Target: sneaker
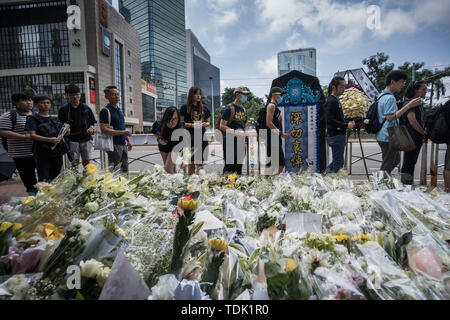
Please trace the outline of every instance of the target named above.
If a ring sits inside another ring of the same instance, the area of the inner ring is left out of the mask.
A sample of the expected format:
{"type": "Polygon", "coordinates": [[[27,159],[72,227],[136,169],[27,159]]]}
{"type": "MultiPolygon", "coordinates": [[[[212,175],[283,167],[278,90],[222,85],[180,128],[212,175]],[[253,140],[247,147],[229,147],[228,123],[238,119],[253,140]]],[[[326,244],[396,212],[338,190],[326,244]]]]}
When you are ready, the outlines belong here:
{"type": "Polygon", "coordinates": [[[405,185],[413,185],[414,181],[413,177],[412,176],[412,175],[406,173],[402,173],[401,176],[401,182],[405,185]]]}

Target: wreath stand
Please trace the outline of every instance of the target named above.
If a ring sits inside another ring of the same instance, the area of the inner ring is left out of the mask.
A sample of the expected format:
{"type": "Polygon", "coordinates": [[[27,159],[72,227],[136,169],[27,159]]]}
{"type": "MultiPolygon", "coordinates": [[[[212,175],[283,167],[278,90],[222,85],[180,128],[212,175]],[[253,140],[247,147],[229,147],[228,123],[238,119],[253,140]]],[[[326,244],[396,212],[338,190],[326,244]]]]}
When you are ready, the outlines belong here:
{"type": "MultiPolygon", "coordinates": [[[[357,128],[356,130],[358,138],[361,154],[360,160],[362,159],[363,161],[366,174],[368,181],[370,181],[370,179],[365,156],[364,151],[362,144],[360,132],[360,128],[357,128]]],[[[345,159],[345,167],[348,168],[347,163],[348,165],[348,153],[349,139],[351,132],[351,130],[347,130],[346,140],[345,159]]],[[[350,153],[350,161],[351,163],[353,157],[350,153]]],[[[352,165],[350,162],[350,166],[352,165]]],[[[352,150],[349,151],[352,152],[352,150]]]]}

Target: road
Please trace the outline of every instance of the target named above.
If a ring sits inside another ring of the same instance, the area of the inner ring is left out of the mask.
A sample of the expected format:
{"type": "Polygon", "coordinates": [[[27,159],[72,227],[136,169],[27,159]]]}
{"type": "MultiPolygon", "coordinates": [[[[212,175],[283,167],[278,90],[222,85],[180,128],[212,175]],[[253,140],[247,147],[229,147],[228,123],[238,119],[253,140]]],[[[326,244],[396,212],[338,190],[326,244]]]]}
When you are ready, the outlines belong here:
{"type": "MultiPolygon", "coordinates": [[[[156,146],[135,146],[129,154],[130,171],[135,172],[139,172],[152,167],[156,164],[163,165],[162,159],[156,146]]],[[[367,142],[362,143],[363,148],[369,173],[378,171],[381,163],[381,151],[377,143],[367,142]]],[[[349,164],[347,169],[351,174],[351,178],[357,180],[365,179],[365,171],[363,161],[356,157],[361,157],[361,152],[359,143],[353,143],[351,148],[353,156],[351,171],[349,164]]],[[[206,173],[215,171],[222,172],[223,166],[223,155],[221,143],[210,144],[210,148],[212,148],[211,155],[208,162],[205,166],[206,173]]],[[[440,145],[439,157],[439,164],[441,164],[438,170],[438,179],[442,181],[443,166],[445,158],[446,145],[440,145]]],[[[420,177],[421,157],[420,153],[414,176],[415,180],[419,181],[420,177]]],[[[428,151],[427,155],[428,169],[430,166],[431,143],[428,143],[428,151]]],[[[94,158],[99,159],[99,151],[94,151],[94,158]]],[[[428,184],[430,183],[429,168],[427,171],[428,176],[427,178],[428,184]]],[[[393,172],[394,175],[400,173],[395,168],[393,172]]],[[[331,151],[329,151],[329,156],[331,160],[331,151]]]]}

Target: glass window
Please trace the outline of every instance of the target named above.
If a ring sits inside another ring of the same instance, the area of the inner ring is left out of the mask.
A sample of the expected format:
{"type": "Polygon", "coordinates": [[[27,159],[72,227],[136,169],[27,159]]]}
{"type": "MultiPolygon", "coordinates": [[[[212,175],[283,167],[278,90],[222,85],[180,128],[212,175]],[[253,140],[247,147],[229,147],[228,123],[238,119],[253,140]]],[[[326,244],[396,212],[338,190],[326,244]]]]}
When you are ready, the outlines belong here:
{"type": "Polygon", "coordinates": [[[68,102],[65,93],[65,85],[72,83],[76,85],[80,88],[82,94],[81,101],[85,102],[84,73],[59,73],[57,74],[46,74],[4,77],[0,77],[0,114],[10,110],[12,106],[11,101],[11,94],[17,92],[29,91],[35,94],[44,94],[49,96],[52,101],[52,107],[50,111],[51,114],[56,115],[61,107],[68,102]]]}

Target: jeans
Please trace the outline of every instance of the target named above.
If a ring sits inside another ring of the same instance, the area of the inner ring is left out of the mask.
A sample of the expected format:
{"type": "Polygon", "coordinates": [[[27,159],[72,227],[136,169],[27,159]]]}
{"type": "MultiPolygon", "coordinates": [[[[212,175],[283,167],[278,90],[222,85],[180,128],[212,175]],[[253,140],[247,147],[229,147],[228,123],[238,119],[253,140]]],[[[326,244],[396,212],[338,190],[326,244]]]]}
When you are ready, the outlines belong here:
{"type": "Polygon", "coordinates": [[[420,151],[422,146],[422,143],[423,139],[421,134],[410,132],[411,136],[414,141],[416,145],[416,149],[406,152],[404,154],[403,165],[402,163],[401,173],[406,173],[412,176],[414,176],[414,169],[417,162],[420,151]]]}
{"type": "Polygon", "coordinates": [[[339,134],[338,135],[331,137],[327,137],[327,142],[330,147],[331,147],[332,151],[332,161],[331,163],[326,170],[326,172],[330,172],[337,173],[344,165],[344,153],[346,145],[346,139],[345,135],[339,134]]]}
{"type": "Polygon", "coordinates": [[[223,149],[224,159],[225,165],[223,170],[223,174],[230,173],[236,173],[240,176],[242,173],[243,162],[245,155],[245,142],[244,137],[239,136],[239,137],[231,135],[223,134],[223,149]],[[227,163],[227,151],[226,153],[227,145],[227,135],[231,144],[234,139],[233,157],[231,162],[227,163]],[[239,150],[239,156],[238,153],[238,139],[242,139],[240,142],[244,147],[244,150],[239,150]],[[242,144],[242,140],[244,143],[242,144]]]}
{"type": "Polygon", "coordinates": [[[63,164],[63,156],[51,158],[36,157],[35,158],[36,162],[36,166],[38,174],[38,178],[39,182],[50,182],[56,178],[60,174],[63,164]]]}
{"type": "Polygon", "coordinates": [[[35,159],[32,157],[28,157],[26,158],[15,158],[13,159],[16,167],[23,183],[27,190],[27,192],[30,192],[37,191],[34,186],[37,182],[36,175],[36,168],[35,159]]]}

